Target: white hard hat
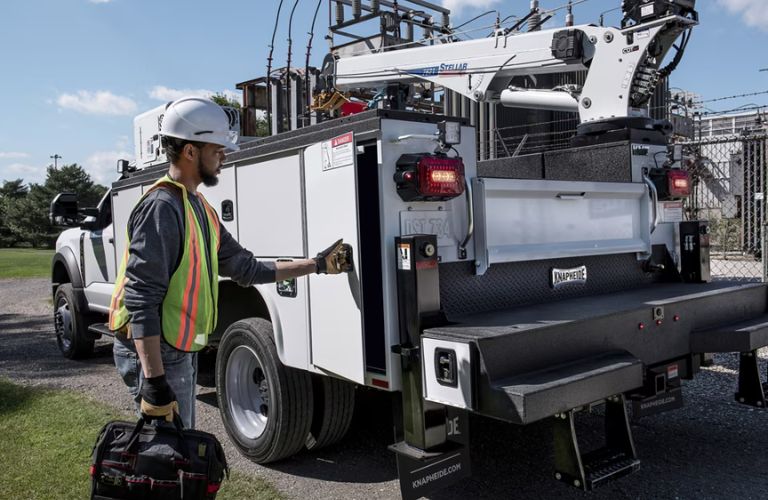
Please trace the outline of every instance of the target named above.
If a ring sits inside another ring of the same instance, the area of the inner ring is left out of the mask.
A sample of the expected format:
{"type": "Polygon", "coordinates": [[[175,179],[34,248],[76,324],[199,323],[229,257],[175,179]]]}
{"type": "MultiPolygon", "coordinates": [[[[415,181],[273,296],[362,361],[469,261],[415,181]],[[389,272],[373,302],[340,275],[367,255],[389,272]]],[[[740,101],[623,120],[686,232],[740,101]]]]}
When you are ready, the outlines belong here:
{"type": "Polygon", "coordinates": [[[193,141],[216,144],[234,151],[240,150],[237,141],[239,132],[232,129],[229,117],[220,106],[209,99],[195,96],[187,96],[179,99],[171,103],[166,109],[160,129],[160,135],[193,141]]]}

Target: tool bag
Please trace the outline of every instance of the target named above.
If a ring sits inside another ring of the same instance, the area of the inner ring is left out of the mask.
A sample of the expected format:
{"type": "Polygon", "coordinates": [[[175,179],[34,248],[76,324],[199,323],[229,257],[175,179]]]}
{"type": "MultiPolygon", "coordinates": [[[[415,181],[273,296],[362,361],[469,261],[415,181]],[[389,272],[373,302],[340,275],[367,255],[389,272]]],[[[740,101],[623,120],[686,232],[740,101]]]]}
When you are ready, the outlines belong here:
{"type": "Polygon", "coordinates": [[[155,424],[142,418],[135,423],[120,421],[109,422],[102,429],[94,446],[90,471],[92,478],[91,500],[120,499],[214,499],[225,476],[229,471],[221,444],[214,435],[198,430],[184,430],[180,417],[176,416],[173,424],[162,422],[155,424]]]}

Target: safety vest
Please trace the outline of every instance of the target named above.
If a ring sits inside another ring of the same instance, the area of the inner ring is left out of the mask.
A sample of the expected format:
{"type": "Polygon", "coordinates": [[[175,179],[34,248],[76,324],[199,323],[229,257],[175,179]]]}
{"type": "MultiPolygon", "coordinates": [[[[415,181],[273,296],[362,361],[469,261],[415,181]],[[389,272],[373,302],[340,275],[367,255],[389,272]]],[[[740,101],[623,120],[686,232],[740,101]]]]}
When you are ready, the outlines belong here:
{"type": "MultiPolygon", "coordinates": [[[[183,253],[178,267],[171,277],[167,292],[162,304],[161,314],[162,334],[165,340],[176,349],[187,352],[197,352],[207,345],[208,335],[214,331],[217,321],[218,281],[218,252],[220,241],[220,226],[217,214],[204,198],[198,193],[207,214],[210,240],[206,242],[203,230],[191,204],[185,187],[166,176],[156,182],[140,199],[139,203],[151,192],[157,189],[179,189],[183,196],[185,223],[183,253]],[[207,242],[209,246],[209,253],[204,249],[207,242]]],[[[124,303],[125,286],[128,280],[125,276],[130,238],[128,237],[121,265],[118,273],[110,307],[109,328],[113,331],[118,331],[128,326],[130,318],[124,303]]]]}

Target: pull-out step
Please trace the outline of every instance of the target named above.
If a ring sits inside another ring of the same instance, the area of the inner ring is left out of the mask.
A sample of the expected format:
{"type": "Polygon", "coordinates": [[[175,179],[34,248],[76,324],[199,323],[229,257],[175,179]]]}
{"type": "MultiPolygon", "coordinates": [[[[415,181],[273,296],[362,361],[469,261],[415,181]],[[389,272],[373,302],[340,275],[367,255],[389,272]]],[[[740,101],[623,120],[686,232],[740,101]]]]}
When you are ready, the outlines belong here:
{"type": "Polygon", "coordinates": [[[768,345],[768,315],[762,315],[754,319],[730,325],[691,332],[691,352],[740,352],[738,387],[735,396],[736,401],[748,405],[763,408],[767,406],[766,393],[768,393],[768,383],[761,383],[758,366],[758,349],[768,345]]]}
{"type": "Polygon", "coordinates": [[[114,336],[114,332],[110,331],[106,323],[94,323],[88,327],[88,331],[94,334],[101,335],[114,336]]]}
{"type": "Polygon", "coordinates": [[[608,398],[605,403],[605,446],[582,455],[578,441],[575,423],[575,409],[555,416],[554,433],[555,468],[555,478],[578,488],[589,491],[612,479],[629,474],[639,469],[640,463],[637,458],[626,411],[625,401],[622,395],[608,398]]]}
{"type": "Polygon", "coordinates": [[[496,389],[504,393],[512,404],[520,422],[526,424],[604,399],[608,396],[624,393],[643,385],[643,370],[641,362],[626,352],[611,352],[582,359],[515,376],[499,381],[496,389]]]}
{"type": "Polygon", "coordinates": [[[753,319],[735,324],[706,329],[696,330],[691,333],[691,351],[700,353],[709,352],[749,352],[768,345],[768,313],[753,319]]]}

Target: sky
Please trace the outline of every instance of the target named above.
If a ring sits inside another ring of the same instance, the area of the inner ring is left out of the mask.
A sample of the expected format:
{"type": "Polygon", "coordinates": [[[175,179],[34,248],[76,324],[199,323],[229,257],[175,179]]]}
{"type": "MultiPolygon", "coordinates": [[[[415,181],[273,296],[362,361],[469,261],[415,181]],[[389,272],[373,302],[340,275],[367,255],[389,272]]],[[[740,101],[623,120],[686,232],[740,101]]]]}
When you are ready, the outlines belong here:
{"type": "MultiPolygon", "coordinates": [[[[46,167],[53,163],[52,155],[60,155],[59,164],[82,164],[96,182],[107,185],[116,178],[116,159],[133,159],[133,116],[186,94],[222,93],[239,100],[235,84],[264,75],[279,0],[46,0],[1,0],[0,22],[0,182],[21,178],[27,183],[44,182],[46,167]]],[[[768,63],[768,0],[697,0],[700,19],[682,62],[671,78],[671,85],[700,95],[705,100],[768,91],[768,63]]],[[[454,27],[488,10],[498,10],[502,17],[527,13],[529,0],[431,0],[451,8],[454,27]]],[[[298,0],[292,25],[293,59],[303,64],[309,31],[317,0],[298,0]]],[[[588,0],[574,6],[575,24],[595,23],[600,13],[621,6],[621,0],[588,0]]],[[[274,48],[274,67],[284,65],[287,53],[288,19],[295,0],[284,0],[274,48]]],[[[311,61],[317,66],[329,48],[323,38],[327,30],[327,0],[322,0],[311,61]]],[[[768,94],[707,102],[708,109],[717,111],[752,105],[768,106],[768,94]]],[[[561,7],[567,0],[540,0],[543,10],[561,7]]],[[[467,26],[481,28],[490,24],[495,17],[491,14],[467,26]]],[[[545,26],[550,28],[564,25],[563,10],[545,26]]],[[[620,12],[606,13],[606,24],[618,25],[620,12]]]]}

